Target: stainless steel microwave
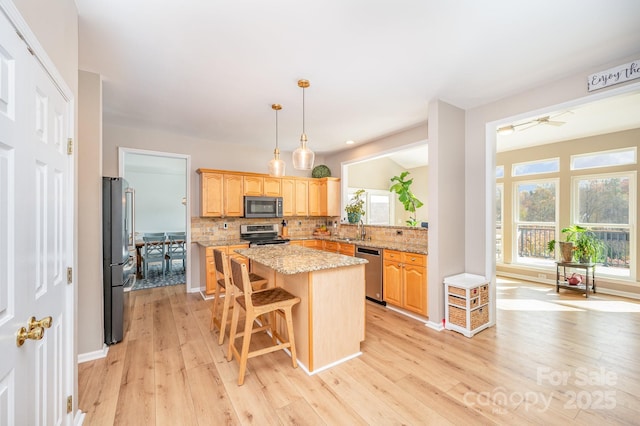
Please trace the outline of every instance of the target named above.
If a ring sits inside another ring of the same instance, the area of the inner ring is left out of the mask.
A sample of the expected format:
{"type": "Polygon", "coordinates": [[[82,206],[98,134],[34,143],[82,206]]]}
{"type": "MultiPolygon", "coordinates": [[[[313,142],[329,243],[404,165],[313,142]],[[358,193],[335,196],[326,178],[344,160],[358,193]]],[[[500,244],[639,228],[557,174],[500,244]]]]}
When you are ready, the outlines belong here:
{"type": "Polygon", "coordinates": [[[283,217],[283,198],[281,197],[244,196],[244,218],[276,218],[283,217]]]}

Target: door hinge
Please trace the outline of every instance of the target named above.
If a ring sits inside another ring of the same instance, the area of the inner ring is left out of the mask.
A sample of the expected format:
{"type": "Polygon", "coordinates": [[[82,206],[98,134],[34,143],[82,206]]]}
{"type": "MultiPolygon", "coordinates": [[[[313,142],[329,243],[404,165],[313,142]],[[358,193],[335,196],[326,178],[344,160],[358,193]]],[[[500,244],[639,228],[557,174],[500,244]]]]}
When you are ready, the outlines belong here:
{"type": "Polygon", "coordinates": [[[73,400],[71,395],[67,397],[67,402],[66,406],[67,414],[71,413],[73,409],[73,400]]]}
{"type": "Polygon", "coordinates": [[[73,142],[72,138],[68,138],[67,145],[67,153],[68,155],[72,155],[73,153],[73,142]]]}
{"type": "Polygon", "coordinates": [[[68,267],[67,270],[67,283],[70,284],[73,282],[73,271],[72,267],[68,267]]]}

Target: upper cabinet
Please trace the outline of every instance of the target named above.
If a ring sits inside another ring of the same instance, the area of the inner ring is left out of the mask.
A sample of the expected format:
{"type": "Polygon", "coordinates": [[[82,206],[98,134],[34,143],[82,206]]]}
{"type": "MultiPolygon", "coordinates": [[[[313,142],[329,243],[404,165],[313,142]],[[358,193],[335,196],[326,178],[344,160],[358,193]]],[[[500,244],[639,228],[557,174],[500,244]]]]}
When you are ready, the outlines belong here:
{"type": "Polygon", "coordinates": [[[323,178],[319,179],[309,179],[309,216],[340,216],[340,179],[336,178],[323,178]]]}
{"type": "Polygon", "coordinates": [[[223,174],[221,173],[204,172],[199,169],[198,172],[201,176],[200,204],[201,208],[200,215],[204,217],[218,217],[223,216],[223,174]]]}
{"type": "Polygon", "coordinates": [[[262,196],[264,191],[264,177],[258,176],[248,176],[244,175],[244,195],[251,196],[262,196]]]}
{"type": "Polygon", "coordinates": [[[203,217],[242,217],[244,213],[243,208],[243,175],[230,174],[219,171],[203,169],[196,170],[201,176],[200,201],[201,210],[199,214],[203,217]]]}
{"type": "Polygon", "coordinates": [[[242,175],[234,175],[224,174],[224,216],[241,217],[244,215],[243,190],[244,184],[244,179],[242,175]]]}
{"type": "Polygon", "coordinates": [[[267,196],[274,196],[272,197],[282,196],[282,179],[275,177],[264,177],[264,195],[267,196]]]}
{"type": "Polygon", "coordinates": [[[283,197],[283,213],[284,217],[303,216],[340,216],[340,178],[330,178],[274,177],[252,173],[246,173],[206,169],[196,170],[201,176],[200,196],[201,206],[200,216],[205,217],[242,217],[244,213],[243,209],[244,205],[243,196],[262,196],[283,197]]]}
{"type": "Polygon", "coordinates": [[[244,175],[244,195],[251,196],[268,196],[275,197],[282,196],[281,182],[281,178],[275,177],[267,177],[255,175],[244,175]]]}

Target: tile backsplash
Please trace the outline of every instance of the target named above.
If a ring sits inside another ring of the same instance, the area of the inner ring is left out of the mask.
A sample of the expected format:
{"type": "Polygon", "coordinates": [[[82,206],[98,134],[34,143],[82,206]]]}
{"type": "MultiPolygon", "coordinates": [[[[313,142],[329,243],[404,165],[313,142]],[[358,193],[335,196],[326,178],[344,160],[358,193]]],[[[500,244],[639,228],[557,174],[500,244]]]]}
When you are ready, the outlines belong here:
{"type": "MultiPolygon", "coordinates": [[[[271,223],[281,224],[283,219],[208,218],[191,217],[191,242],[226,241],[236,240],[240,238],[240,224],[271,223]]],[[[334,232],[333,223],[337,224],[337,233],[339,238],[357,238],[359,230],[357,225],[340,223],[339,217],[319,217],[315,218],[301,217],[287,217],[286,219],[288,230],[288,237],[293,238],[311,237],[315,229],[321,225],[326,225],[329,231],[334,232]]],[[[397,241],[407,244],[428,245],[428,228],[414,228],[402,226],[365,225],[367,239],[386,241],[397,241]]]]}

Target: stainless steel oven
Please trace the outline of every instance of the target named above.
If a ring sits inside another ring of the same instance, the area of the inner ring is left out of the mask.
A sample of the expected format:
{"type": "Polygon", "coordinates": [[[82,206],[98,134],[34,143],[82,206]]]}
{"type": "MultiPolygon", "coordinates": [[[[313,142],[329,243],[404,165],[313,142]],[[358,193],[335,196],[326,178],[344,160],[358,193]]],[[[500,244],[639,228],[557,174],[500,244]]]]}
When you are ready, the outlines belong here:
{"type": "Polygon", "coordinates": [[[247,218],[276,218],[283,217],[283,197],[270,197],[244,196],[244,216],[247,218]]]}

